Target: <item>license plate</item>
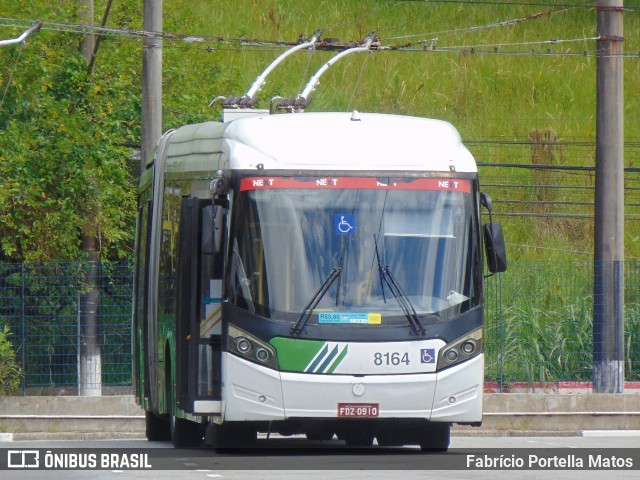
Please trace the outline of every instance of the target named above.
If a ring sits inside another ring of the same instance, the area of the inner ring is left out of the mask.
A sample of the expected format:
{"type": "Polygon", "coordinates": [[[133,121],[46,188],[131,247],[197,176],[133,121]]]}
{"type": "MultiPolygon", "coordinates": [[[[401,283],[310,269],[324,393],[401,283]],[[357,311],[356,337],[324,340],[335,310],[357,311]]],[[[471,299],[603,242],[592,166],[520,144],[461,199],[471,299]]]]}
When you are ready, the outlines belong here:
{"type": "Polygon", "coordinates": [[[379,404],[339,403],[337,409],[338,413],[338,417],[378,417],[379,413],[379,404]]]}

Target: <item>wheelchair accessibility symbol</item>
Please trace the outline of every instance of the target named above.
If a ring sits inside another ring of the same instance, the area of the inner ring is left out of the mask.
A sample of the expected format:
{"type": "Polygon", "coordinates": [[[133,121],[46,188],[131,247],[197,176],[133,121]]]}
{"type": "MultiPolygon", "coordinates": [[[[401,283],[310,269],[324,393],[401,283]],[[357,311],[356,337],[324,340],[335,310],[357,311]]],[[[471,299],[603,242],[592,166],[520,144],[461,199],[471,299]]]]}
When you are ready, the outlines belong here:
{"type": "Polygon", "coordinates": [[[435,349],[428,348],[430,349],[421,349],[421,363],[425,363],[427,364],[431,363],[435,363],[435,349]]]}
{"type": "Polygon", "coordinates": [[[335,234],[340,235],[348,235],[352,234],[355,230],[356,225],[356,221],[355,214],[336,214],[334,218],[334,228],[335,234]]]}

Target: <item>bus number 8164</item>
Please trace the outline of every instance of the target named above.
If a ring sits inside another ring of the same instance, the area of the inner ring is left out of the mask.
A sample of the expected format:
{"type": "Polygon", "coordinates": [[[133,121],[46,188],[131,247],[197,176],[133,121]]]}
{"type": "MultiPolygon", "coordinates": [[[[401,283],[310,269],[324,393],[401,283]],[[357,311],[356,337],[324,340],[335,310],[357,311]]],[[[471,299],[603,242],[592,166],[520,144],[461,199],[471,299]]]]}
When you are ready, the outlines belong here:
{"type": "Polygon", "coordinates": [[[399,352],[376,352],[374,355],[374,364],[377,366],[397,366],[401,364],[409,365],[410,363],[409,354],[406,352],[403,353],[399,352]]]}

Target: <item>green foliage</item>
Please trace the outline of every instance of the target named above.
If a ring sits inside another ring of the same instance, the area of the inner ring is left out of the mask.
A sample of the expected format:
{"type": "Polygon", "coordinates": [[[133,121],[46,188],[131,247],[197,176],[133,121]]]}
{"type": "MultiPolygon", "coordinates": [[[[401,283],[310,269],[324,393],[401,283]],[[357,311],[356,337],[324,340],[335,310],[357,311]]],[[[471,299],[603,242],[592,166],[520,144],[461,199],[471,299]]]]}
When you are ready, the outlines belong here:
{"type": "Polygon", "coordinates": [[[4,325],[0,330],[0,395],[8,395],[16,392],[20,386],[22,379],[22,369],[17,363],[15,357],[15,353],[9,339],[11,333],[8,325],[4,325]]]}
{"type": "MultiPolygon", "coordinates": [[[[397,45],[421,41],[412,53],[388,50],[345,57],[326,72],[314,92],[308,111],[351,110],[397,113],[439,118],[452,122],[465,141],[528,142],[531,131],[553,131],[557,142],[595,142],[596,57],[596,15],[593,7],[555,8],[552,4],[520,5],[471,3],[337,0],[319,2],[240,0],[232,2],[220,2],[213,15],[206,5],[173,9],[164,27],[172,31],[184,31],[183,25],[189,25],[189,32],[233,38],[296,40],[299,34],[309,35],[318,28],[323,28],[323,38],[337,38],[346,43],[361,41],[369,32],[376,31],[383,45],[397,45]],[[237,11],[253,12],[238,21],[237,11]],[[441,49],[452,47],[450,52],[431,50],[431,44],[441,49]],[[551,43],[553,39],[571,41],[551,43]]],[[[230,42],[223,44],[215,42],[187,49],[177,42],[165,42],[164,58],[186,66],[190,73],[165,89],[165,103],[173,112],[184,111],[173,92],[194,92],[202,104],[218,95],[241,95],[269,63],[284,49],[252,43],[244,47],[230,42]],[[225,84],[212,77],[221,68],[236,81],[225,84]]],[[[574,251],[590,252],[593,226],[590,218],[540,222],[538,217],[500,217],[511,251],[522,245],[549,247],[546,260],[571,262],[574,251]]],[[[300,52],[286,59],[268,78],[259,95],[258,107],[267,108],[273,96],[296,97],[310,78],[335,52],[316,51],[312,53],[300,52]]],[[[640,97],[633,94],[640,79],[640,61],[632,56],[625,59],[625,140],[633,145],[640,127],[640,97]]],[[[531,164],[532,159],[526,147],[517,152],[504,145],[472,146],[471,150],[479,162],[531,164]]],[[[625,11],[625,52],[632,53],[640,49],[640,11],[625,11]]],[[[501,210],[516,209],[512,203],[499,203],[503,200],[530,201],[527,195],[532,189],[500,191],[498,186],[488,190],[501,210]]],[[[558,164],[591,167],[595,162],[594,151],[583,156],[559,153],[558,164]]],[[[631,222],[626,230],[625,250],[628,256],[640,256],[636,225],[631,222]]],[[[508,172],[512,184],[532,184],[530,171],[508,172]]],[[[520,260],[530,262],[540,258],[540,250],[530,248],[517,252],[520,260]]],[[[637,166],[638,158],[631,155],[625,158],[626,166],[637,166]]],[[[195,103],[190,112],[208,113],[195,103]]],[[[552,201],[572,201],[569,197],[552,201]]]]}
{"type": "MultiPolygon", "coordinates": [[[[163,27],[166,32],[206,37],[204,42],[163,41],[163,123],[165,130],[193,122],[218,119],[219,111],[207,105],[217,95],[242,95],[262,71],[285,47],[262,44],[259,40],[293,41],[322,27],[324,39],[336,38],[345,43],[359,42],[369,33],[376,30],[384,46],[416,42],[414,52],[386,51],[348,56],[327,71],[313,95],[309,111],[351,110],[410,114],[444,119],[456,125],[464,139],[501,139],[507,141],[527,141],[531,131],[551,129],[557,140],[593,140],[595,132],[595,56],[596,16],[593,7],[560,8],[539,4],[421,2],[338,0],[303,2],[296,0],[228,0],[224,1],[178,0],[164,4],[163,27]],[[451,48],[451,52],[431,51],[431,46],[451,48]],[[546,43],[554,39],[571,42],[546,43]]],[[[0,106],[0,232],[2,257],[15,260],[72,259],[80,256],[78,236],[86,233],[100,238],[103,258],[131,256],[137,165],[130,161],[130,147],[140,145],[140,100],[141,38],[104,36],[91,77],[86,72],[86,62],[77,54],[80,35],[55,29],[38,31],[25,45],[0,48],[1,88],[9,87],[0,106]]],[[[271,74],[259,95],[258,107],[267,108],[274,95],[292,97],[300,93],[307,81],[335,52],[297,52],[271,74]]],[[[77,24],[77,2],[46,2],[42,0],[20,0],[3,5],[3,17],[77,24]]],[[[640,61],[635,57],[625,58],[625,136],[632,143],[640,126],[640,96],[633,94],[640,79],[640,61]]],[[[142,25],[142,2],[114,2],[106,26],[139,31],[142,25]]],[[[562,236],[540,238],[561,250],[584,250],[585,237],[590,237],[591,224],[562,224],[562,236]]],[[[506,218],[503,222],[510,244],[528,244],[539,225],[531,218],[506,218]]],[[[625,52],[640,50],[640,14],[636,8],[625,11],[625,52]]],[[[514,158],[502,147],[475,148],[478,160],[530,163],[530,158],[514,158]]],[[[627,228],[625,247],[630,255],[640,255],[638,235],[627,228]]],[[[593,154],[580,158],[562,157],[563,164],[594,165],[593,154]]],[[[20,30],[0,26],[0,37],[9,38],[20,30]]],[[[106,6],[106,0],[95,0],[96,22],[106,6]]],[[[522,252],[522,260],[533,261],[537,251],[522,252]]],[[[517,181],[531,181],[524,173],[517,181]]]]}
{"type": "Polygon", "coordinates": [[[96,70],[92,76],[88,74],[86,60],[77,52],[78,38],[68,34],[55,35],[52,42],[36,34],[15,63],[15,51],[0,58],[0,63],[15,66],[0,115],[0,220],[1,256],[7,259],[32,261],[73,259],[82,257],[79,238],[83,235],[98,237],[104,258],[130,256],[135,203],[129,145],[139,144],[139,97],[131,87],[135,80],[131,70],[122,73],[123,60],[96,70]]]}

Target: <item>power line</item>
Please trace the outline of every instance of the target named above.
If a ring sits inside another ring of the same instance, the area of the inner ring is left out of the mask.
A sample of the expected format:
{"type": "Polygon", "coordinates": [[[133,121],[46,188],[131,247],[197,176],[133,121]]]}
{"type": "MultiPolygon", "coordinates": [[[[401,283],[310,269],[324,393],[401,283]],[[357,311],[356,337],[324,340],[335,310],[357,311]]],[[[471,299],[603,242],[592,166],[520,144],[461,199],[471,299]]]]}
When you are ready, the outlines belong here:
{"type": "MultiPolygon", "coordinates": [[[[542,1],[502,0],[397,0],[398,2],[427,3],[435,3],[454,4],[465,5],[488,6],[522,6],[526,7],[531,6],[564,7],[579,7],[588,9],[597,7],[597,3],[591,1],[587,2],[569,3],[566,2],[552,3],[548,1],[542,1]]],[[[640,9],[639,7],[625,7],[624,10],[633,11],[640,9]]]]}
{"type": "MultiPolygon", "coordinates": [[[[485,25],[462,28],[417,34],[413,34],[393,37],[390,37],[386,40],[392,40],[408,38],[448,34],[455,34],[472,33],[496,28],[500,28],[510,26],[529,21],[537,20],[541,18],[548,17],[556,13],[566,12],[570,9],[565,7],[565,9],[542,12],[532,14],[519,18],[506,20],[485,25]]],[[[409,46],[431,41],[432,40],[423,40],[410,44],[405,45],[409,46]]]]}
{"type": "Polygon", "coordinates": [[[570,253],[584,255],[592,256],[594,252],[586,252],[577,250],[563,249],[559,248],[545,247],[537,245],[525,244],[521,244],[509,242],[506,242],[508,246],[523,248],[527,248],[531,249],[553,251],[557,252],[570,253]]]}
{"type": "MultiPolygon", "coordinates": [[[[220,44],[227,44],[226,48],[221,47],[201,46],[205,50],[211,52],[221,50],[245,50],[253,48],[270,49],[293,46],[298,43],[298,39],[291,41],[241,38],[237,37],[211,36],[166,32],[151,32],[142,30],[122,29],[55,22],[43,22],[42,30],[84,35],[88,32],[92,32],[105,36],[140,38],[147,38],[152,37],[175,42],[181,42],[187,45],[202,45],[208,42],[214,42],[220,44]]],[[[585,37],[570,39],[553,39],[523,42],[509,42],[477,45],[437,46],[437,39],[419,41],[401,45],[386,45],[382,43],[371,48],[372,51],[392,50],[412,53],[417,52],[451,53],[466,54],[520,56],[526,55],[541,56],[598,56],[597,52],[588,52],[584,50],[573,52],[569,51],[557,52],[549,49],[545,51],[533,49],[525,50],[504,50],[511,47],[554,45],[569,43],[595,41],[599,37],[585,37]],[[424,43],[429,41],[434,43],[428,46],[424,43]],[[421,44],[422,48],[413,48],[421,44]]],[[[324,51],[338,51],[346,49],[359,42],[344,42],[338,43],[325,41],[316,43],[314,49],[324,51]]],[[[0,26],[23,27],[17,22],[32,23],[32,21],[0,17],[0,26]]],[[[525,20],[530,17],[525,17],[521,19],[514,19],[482,26],[470,27],[466,31],[481,30],[487,28],[491,28],[512,22],[525,20]]],[[[640,58],[640,51],[636,53],[626,53],[621,56],[627,58],[640,58]]],[[[539,18],[539,14],[534,14],[531,19],[539,18]]],[[[417,34],[409,36],[417,36],[426,34],[417,34]]],[[[557,13],[557,11],[547,13],[557,13]]]]}
{"type": "MultiPolygon", "coordinates": [[[[569,171],[595,171],[595,166],[580,166],[558,165],[527,164],[507,163],[490,163],[478,162],[477,165],[483,167],[514,168],[518,168],[534,170],[546,170],[569,171]]],[[[625,173],[636,173],[640,172],[640,167],[625,167],[625,173]]]]}
{"type": "Polygon", "coordinates": [[[584,37],[572,39],[554,39],[535,41],[503,43],[484,44],[472,45],[461,45],[446,47],[440,47],[441,50],[445,51],[449,50],[458,51],[463,50],[470,51],[471,49],[476,50],[483,48],[489,48],[493,49],[495,54],[497,48],[498,49],[504,47],[521,47],[545,45],[555,45],[560,44],[581,42],[596,41],[600,38],[597,36],[593,37],[584,37]]]}

